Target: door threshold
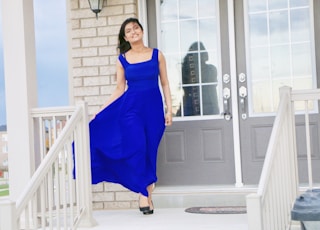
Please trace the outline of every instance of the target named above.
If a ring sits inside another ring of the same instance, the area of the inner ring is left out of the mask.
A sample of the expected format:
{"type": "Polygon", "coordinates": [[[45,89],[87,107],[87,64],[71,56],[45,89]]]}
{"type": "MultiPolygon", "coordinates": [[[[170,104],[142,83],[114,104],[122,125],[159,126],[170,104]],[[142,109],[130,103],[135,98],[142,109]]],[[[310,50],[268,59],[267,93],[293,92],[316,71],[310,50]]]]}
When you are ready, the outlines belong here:
{"type": "Polygon", "coordinates": [[[257,190],[257,185],[248,185],[240,187],[237,187],[233,185],[189,185],[183,186],[179,185],[175,186],[166,186],[156,185],[155,190],[155,194],[168,193],[217,193],[222,192],[239,193],[249,193],[256,192],[257,190]]]}
{"type": "Polygon", "coordinates": [[[257,186],[244,186],[240,188],[233,185],[217,185],[213,186],[211,185],[207,186],[203,185],[199,186],[156,186],[153,194],[153,198],[155,205],[159,208],[185,208],[199,206],[246,206],[246,196],[251,193],[255,193],[257,190],[257,186]]]}

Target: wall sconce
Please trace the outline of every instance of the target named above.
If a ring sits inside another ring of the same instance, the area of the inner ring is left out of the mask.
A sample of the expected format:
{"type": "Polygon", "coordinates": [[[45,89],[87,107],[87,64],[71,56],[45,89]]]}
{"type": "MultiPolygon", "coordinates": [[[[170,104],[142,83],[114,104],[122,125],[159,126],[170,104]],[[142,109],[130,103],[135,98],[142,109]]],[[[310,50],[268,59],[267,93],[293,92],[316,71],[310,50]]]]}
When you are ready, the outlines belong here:
{"type": "Polygon", "coordinates": [[[102,9],[103,3],[104,0],[88,0],[89,2],[90,7],[92,11],[96,14],[96,18],[98,18],[98,13],[100,13],[102,9]]]}

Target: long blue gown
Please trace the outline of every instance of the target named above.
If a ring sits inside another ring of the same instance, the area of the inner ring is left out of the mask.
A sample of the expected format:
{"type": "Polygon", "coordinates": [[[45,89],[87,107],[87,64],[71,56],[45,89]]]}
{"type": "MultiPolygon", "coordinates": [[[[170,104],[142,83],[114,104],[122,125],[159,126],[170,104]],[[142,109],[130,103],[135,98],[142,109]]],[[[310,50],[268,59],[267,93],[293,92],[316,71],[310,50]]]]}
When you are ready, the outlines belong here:
{"type": "Polygon", "coordinates": [[[96,184],[104,181],[118,183],[135,192],[148,196],[147,186],[157,181],[156,168],[156,164],[158,147],[165,129],[165,123],[162,96],[158,84],[159,73],[158,50],[153,48],[152,59],[143,62],[130,64],[123,55],[119,55],[119,59],[125,71],[125,77],[127,81],[128,88],[121,97],[116,100],[99,113],[89,124],[90,134],[91,167],[92,171],[92,183],[96,184]]]}

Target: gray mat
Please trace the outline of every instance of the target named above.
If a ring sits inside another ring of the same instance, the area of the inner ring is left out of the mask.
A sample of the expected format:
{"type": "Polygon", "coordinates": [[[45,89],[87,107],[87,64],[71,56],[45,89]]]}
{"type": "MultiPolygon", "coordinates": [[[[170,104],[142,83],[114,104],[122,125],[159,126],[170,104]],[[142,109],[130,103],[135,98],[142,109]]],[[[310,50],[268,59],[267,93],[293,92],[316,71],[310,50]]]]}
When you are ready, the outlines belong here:
{"type": "Polygon", "coordinates": [[[188,208],[184,211],[189,213],[204,214],[242,214],[246,213],[246,207],[240,206],[220,206],[215,207],[194,207],[188,208]]]}

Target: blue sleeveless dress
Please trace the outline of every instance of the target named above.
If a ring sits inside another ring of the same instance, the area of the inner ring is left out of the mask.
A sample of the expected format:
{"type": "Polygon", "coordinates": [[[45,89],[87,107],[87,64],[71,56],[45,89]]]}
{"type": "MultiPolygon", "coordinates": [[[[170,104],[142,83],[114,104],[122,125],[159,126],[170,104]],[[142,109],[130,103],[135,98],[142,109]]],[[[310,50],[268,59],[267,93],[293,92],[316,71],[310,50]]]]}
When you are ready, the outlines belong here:
{"type": "Polygon", "coordinates": [[[99,113],[96,116],[89,124],[90,136],[91,167],[92,171],[92,183],[96,184],[103,181],[117,183],[122,185],[132,191],[148,196],[147,186],[157,181],[156,170],[156,164],[158,147],[165,129],[165,122],[162,96],[158,85],[159,74],[158,49],[153,49],[152,56],[150,60],[139,63],[129,64],[123,55],[119,55],[119,59],[124,69],[128,87],[124,94],[99,113]]]}

